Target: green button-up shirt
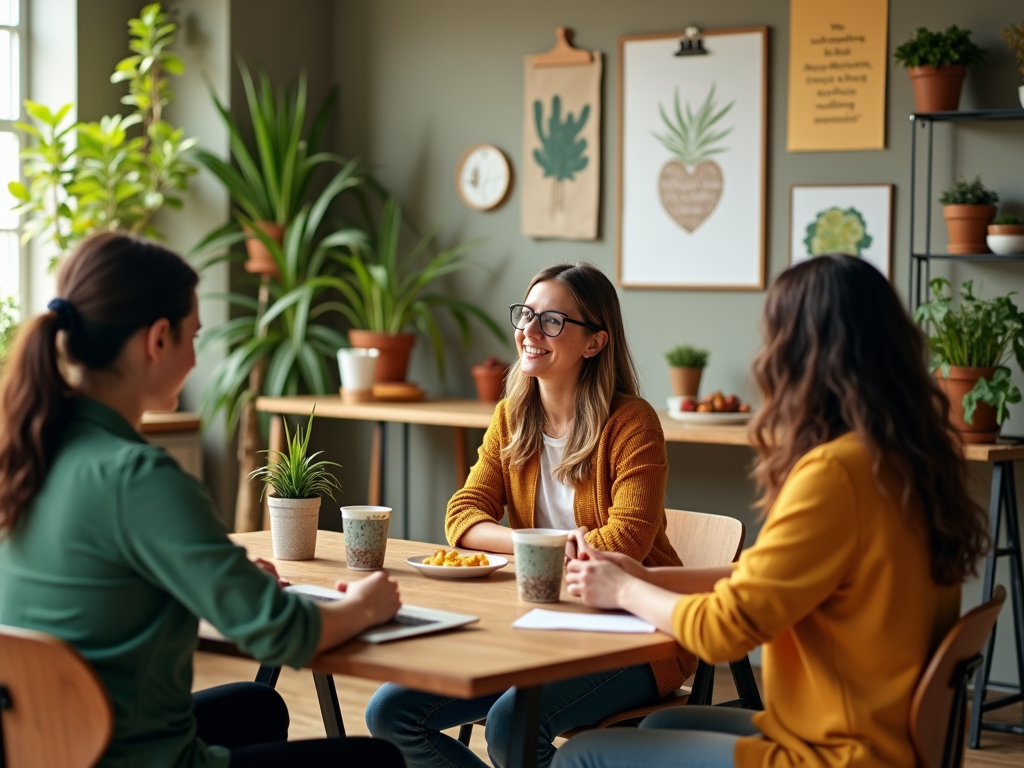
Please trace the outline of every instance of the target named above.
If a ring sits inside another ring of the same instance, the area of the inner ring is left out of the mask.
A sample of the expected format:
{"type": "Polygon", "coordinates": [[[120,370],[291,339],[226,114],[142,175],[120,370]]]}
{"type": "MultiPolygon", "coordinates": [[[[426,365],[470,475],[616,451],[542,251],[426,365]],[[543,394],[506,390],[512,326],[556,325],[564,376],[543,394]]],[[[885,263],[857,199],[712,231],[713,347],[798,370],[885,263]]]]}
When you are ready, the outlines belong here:
{"type": "Polygon", "coordinates": [[[0,541],[0,623],[44,631],[75,645],[102,678],[112,701],[115,723],[111,745],[98,766],[102,768],[220,768],[229,764],[228,751],[196,740],[191,691],[199,617],[205,618],[243,650],[266,664],[300,666],[313,656],[321,632],[317,606],[279,589],[274,579],[254,566],[241,548],[232,544],[204,486],[185,473],[162,449],[146,443],[118,413],[95,401],[80,399],[41,490],[9,536],[0,541]]]}

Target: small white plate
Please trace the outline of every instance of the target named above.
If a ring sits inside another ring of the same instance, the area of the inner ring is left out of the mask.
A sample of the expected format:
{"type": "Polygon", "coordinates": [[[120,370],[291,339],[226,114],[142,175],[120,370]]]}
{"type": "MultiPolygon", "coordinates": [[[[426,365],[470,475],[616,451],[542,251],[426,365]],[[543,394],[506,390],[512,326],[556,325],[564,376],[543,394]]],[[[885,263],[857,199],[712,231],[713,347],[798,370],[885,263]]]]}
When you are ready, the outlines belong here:
{"type": "Polygon", "coordinates": [[[702,413],[690,411],[668,410],[668,417],[687,424],[696,425],[715,425],[738,424],[744,423],[752,417],[752,412],[734,412],[702,413]]]}
{"type": "MultiPolygon", "coordinates": [[[[482,566],[462,566],[458,567],[429,565],[422,563],[425,558],[432,557],[434,553],[425,553],[407,558],[406,563],[428,577],[444,579],[468,579],[486,576],[506,566],[509,561],[506,557],[494,554],[486,554],[490,565],[482,566]]],[[[473,552],[457,550],[460,555],[473,554],[473,552]]]]}

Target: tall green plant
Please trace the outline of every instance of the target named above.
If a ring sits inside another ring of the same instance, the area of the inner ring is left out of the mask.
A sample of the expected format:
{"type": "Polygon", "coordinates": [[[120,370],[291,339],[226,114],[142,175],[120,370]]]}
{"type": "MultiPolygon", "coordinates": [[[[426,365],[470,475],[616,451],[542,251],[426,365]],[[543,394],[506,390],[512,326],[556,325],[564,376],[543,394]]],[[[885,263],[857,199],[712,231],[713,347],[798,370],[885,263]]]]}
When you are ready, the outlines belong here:
{"type": "Polygon", "coordinates": [[[958,301],[955,305],[951,282],[941,277],[931,281],[930,285],[934,298],[918,307],[915,318],[929,334],[928,340],[932,355],[931,368],[940,370],[943,376],[948,377],[950,366],[997,368],[991,379],[981,378],[972,391],[965,395],[963,401],[965,419],[970,425],[978,402],[983,402],[997,409],[997,421],[1002,424],[1008,416],[1007,405],[1021,401],[1021,392],[1012,382],[1010,369],[1004,364],[1013,359],[1024,370],[1024,317],[1011,298],[1013,294],[986,300],[973,295],[973,281],[963,282],[958,301]]]}
{"type": "Polygon", "coordinates": [[[562,210],[564,206],[564,196],[563,183],[567,180],[571,181],[575,179],[575,174],[587,167],[589,159],[584,155],[587,145],[586,139],[576,138],[586,123],[590,113],[590,105],[583,105],[578,118],[574,118],[573,113],[569,112],[563,122],[561,112],[561,98],[556,94],[552,99],[552,109],[548,124],[548,131],[545,135],[543,124],[544,107],[540,99],[534,102],[534,115],[537,134],[542,146],[533,152],[534,159],[543,171],[544,178],[553,177],[552,211],[562,210]]]}
{"type": "MultiPolygon", "coordinates": [[[[212,345],[225,347],[227,354],[215,369],[204,391],[201,408],[204,421],[210,424],[218,413],[225,412],[230,429],[234,428],[243,406],[258,395],[326,394],[334,387],[330,369],[338,348],[348,346],[345,337],[319,319],[336,304],[322,298],[333,288],[328,276],[340,274],[338,262],[330,256],[338,249],[358,249],[366,246],[366,234],[357,229],[345,229],[321,236],[318,231],[332,202],[339,194],[360,184],[363,180],[354,161],[338,171],[315,201],[301,209],[289,225],[282,244],[278,244],[257,228],[252,231],[269,249],[278,266],[280,278],[267,278],[269,303],[264,312],[256,298],[240,293],[217,295],[246,313],[202,333],[199,342],[200,354],[212,345]],[[250,376],[255,366],[267,365],[261,391],[252,391],[250,376]]],[[[243,222],[252,223],[243,216],[243,222]]]]}
{"type": "Polygon", "coordinates": [[[358,329],[400,334],[411,326],[430,339],[438,369],[443,377],[445,371],[443,338],[435,316],[437,309],[446,310],[456,322],[464,345],[468,345],[471,335],[470,318],[476,318],[499,339],[506,342],[506,335],[496,322],[476,305],[449,295],[435,287],[436,280],[470,267],[473,263],[463,259],[463,255],[479,243],[473,240],[427,256],[437,231],[436,226],[419,240],[407,254],[399,256],[402,214],[401,205],[394,196],[388,196],[385,201],[378,230],[372,242],[349,253],[337,253],[332,256],[348,270],[340,277],[323,278],[322,284],[340,291],[345,301],[323,306],[340,312],[358,329]]]}
{"type": "Polygon", "coordinates": [[[153,214],[165,206],[176,210],[183,205],[178,193],[185,190],[196,169],[187,156],[195,141],[162,119],[162,110],[172,99],[167,77],[183,74],[185,64],[171,49],[177,28],[158,3],[144,6],[139,17],[128,22],[132,55],[118,63],[110,82],[127,82],[129,91],[120,101],[135,110],[126,116],[107,116],[97,122],[77,123],[70,121],[71,103],[55,111],[33,101],[24,102],[32,123],[18,123],[18,127],[29,135],[32,143],[22,153],[26,185],[16,180],[7,186],[19,203],[14,210],[27,216],[23,238],[53,243],[62,255],[89,234],[103,230],[128,231],[160,239],[161,234],[152,223],[153,214]]]}
{"type": "Polygon", "coordinates": [[[318,112],[306,134],[307,87],[304,73],[300,78],[296,92],[279,91],[275,94],[267,74],[260,72],[258,89],[245,65],[239,64],[255,140],[256,152],[254,156],[227,108],[210,92],[217,109],[229,131],[231,155],[237,165],[237,169],[212,153],[202,150],[197,152],[197,159],[222,182],[239,208],[249,220],[271,222],[284,226],[288,225],[300,209],[307,197],[314,170],[323,163],[341,160],[335,155],[317,150],[336,98],[333,90],[318,112]]]}

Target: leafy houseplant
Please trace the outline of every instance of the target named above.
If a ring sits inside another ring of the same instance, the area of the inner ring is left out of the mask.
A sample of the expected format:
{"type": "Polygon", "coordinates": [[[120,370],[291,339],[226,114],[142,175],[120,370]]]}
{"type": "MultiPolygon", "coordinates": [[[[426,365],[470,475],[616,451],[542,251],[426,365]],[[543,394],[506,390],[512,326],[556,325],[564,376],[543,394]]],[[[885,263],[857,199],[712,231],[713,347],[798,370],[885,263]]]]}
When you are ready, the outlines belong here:
{"type": "Polygon", "coordinates": [[[984,59],[986,53],[970,39],[970,30],[960,30],[955,24],[942,32],[932,32],[923,27],[918,29],[915,36],[895,49],[894,56],[897,62],[907,67],[915,91],[916,111],[921,112],[952,111],[958,109],[961,87],[968,67],[976,65],[984,59]]]}
{"type": "MultiPolygon", "coordinates": [[[[1024,76],[1024,21],[1018,24],[1012,24],[1002,29],[1001,33],[1004,39],[1015,55],[1018,68],[1022,76],[1024,76]]],[[[1023,108],[1024,106],[1024,84],[1018,88],[1019,100],[1023,108]]]]}
{"type": "Polygon", "coordinates": [[[949,235],[949,253],[958,255],[987,253],[988,249],[985,241],[986,227],[996,213],[995,203],[999,200],[998,194],[984,186],[979,176],[972,181],[956,180],[953,186],[941,195],[940,202],[943,206],[943,216],[946,221],[949,235]]]}
{"type": "Polygon", "coordinates": [[[128,82],[129,92],[120,101],[135,110],[127,116],[105,116],[98,122],[68,124],[70,103],[55,111],[29,100],[24,103],[33,124],[18,124],[35,142],[23,151],[25,184],[15,181],[7,186],[19,203],[15,210],[28,216],[23,238],[53,243],[62,255],[92,232],[107,230],[126,231],[157,238],[161,235],[151,222],[154,214],[164,206],[177,210],[183,203],[176,193],[185,190],[195,169],[186,156],[195,141],[162,119],[162,109],[172,100],[167,75],[181,75],[185,69],[181,58],[170,50],[177,27],[158,4],[150,4],[128,23],[133,54],[118,63],[110,82],[128,82]],[[137,136],[130,129],[141,126],[137,136]]]}
{"type": "Polygon", "coordinates": [[[473,264],[461,258],[476,242],[465,243],[427,255],[436,233],[436,227],[421,238],[407,254],[398,256],[402,215],[400,203],[391,195],[385,200],[378,230],[368,245],[333,256],[346,270],[342,276],[326,278],[316,284],[333,288],[341,293],[345,301],[322,306],[321,309],[334,308],[353,324],[348,339],[354,347],[374,347],[380,349],[376,375],[377,382],[404,381],[407,370],[408,358],[415,336],[405,332],[412,327],[430,339],[439,371],[444,376],[444,351],[443,338],[434,313],[439,309],[447,310],[459,327],[463,343],[468,344],[470,337],[470,318],[476,318],[499,339],[505,342],[505,335],[500,326],[479,307],[435,288],[438,278],[464,270],[473,264]],[[398,347],[394,358],[389,354],[398,347]]]}
{"type": "Polygon", "coordinates": [[[987,228],[986,242],[989,249],[994,253],[1001,255],[1020,253],[1024,252],[1024,224],[1018,216],[1011,214],[1003,214],[996,218],[987,228]]]}
{"type": "Polygon", "coordinates": [[[278,559],[295,560],[312,559],[315,555],[318,517],[322,494],[334,500],[334,489],[340,490],[340,485],[327,467],[339,467],[336,463],[316,459],[322,452],[308,454],[315,405],[303,436],[302,426],[297,426],[294,435],[289,432],[287,421],[283,419],[286,448],[285,453],[273,450],[263,451],[268,457],[268,464],[253,471],[248,478],[263,482],[264,492],[269,488],[274,492],[268,497],[274,557],[278,559]]]}
{"type": "Polygon", "coordinates": [[[307,92],[305,76],[301,77],[295,94],[280,91],[275,94],[266,72],[259,73],[259,87],[254,83],[247,66],[239,64],[254,133],[256,149],[255,157],[247,145],[240,129],[225,106],[211,93],[214,102],[229,132],[231,154],[238,168],[205,150],[197,151],[197,159],[219,179],[228,191],[239,210],[238,217],[249,234],[247,241],[249,260],[246,264],[247,271],[259,274],[275,274],[276,264],[261,239],[251,233],[258,228],[280,244],[286,227],[298,213],[308,196],[313,173],[320,164],[341,161],[336,155],[316,151],[336,98],[333,90],[306,131],[307,92]]]}
{"type": "Polygon", "coordinates": [[[960,300],[955,307],[951,282],[939,277],[929,284],[934,298],[918,307],[915,318],[926,330],[932,355],[931,367],[936,371],[937,382],[951,402],[951,420],[966,442],[991,442],[998,434],[1000,426],[1008,417],[1007,405],[1021,401],[1021,392],[1012,381],[1010,369],[1004,364],[1014,357],[1019,367],[1024,365],[1024,317],[1009,295],[986,300],[973,295],[973,281],[965,281],[960,290],[960,300]]]}
{"type": "Polygon", "coordinates": [[[669,368],[670,377],[674,396],[689,397],[696,397],[699,393],[700,378],[709,358],[708,350],[689,345],[678,345],[665,353],[669,368]]]}

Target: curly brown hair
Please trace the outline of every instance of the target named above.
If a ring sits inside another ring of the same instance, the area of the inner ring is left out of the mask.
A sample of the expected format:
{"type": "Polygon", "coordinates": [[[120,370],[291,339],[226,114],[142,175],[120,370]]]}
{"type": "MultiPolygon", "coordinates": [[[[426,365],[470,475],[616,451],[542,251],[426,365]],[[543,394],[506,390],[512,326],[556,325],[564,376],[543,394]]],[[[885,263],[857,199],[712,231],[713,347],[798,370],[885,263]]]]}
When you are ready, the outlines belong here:
{"type": "Polygon", "coordinates": [[[753,374],[762,394],[763,405],[751,425],[751,435],[759,457],[752,475],[762,493],[758,503],[764,511],[771,507],[792,467],[807,452],[852,430],[873,455],[873,473],[880,488],[883,469],[897,478],[902,490],[900,502],[909,523],[927,536],[932,557],[931,575],[939,585],[958,584],[977,572],[977,563],[992,543],[984,510],[970,498],[966,486],[966,465],[948,419],[949,404],[928,373],[925,337],[911,320],[889,282],[867,262],[844,255],[827,255],[801,262],[782,273],[769,290],[762,319],[764,346],[753,364],[753,374]]]}

